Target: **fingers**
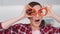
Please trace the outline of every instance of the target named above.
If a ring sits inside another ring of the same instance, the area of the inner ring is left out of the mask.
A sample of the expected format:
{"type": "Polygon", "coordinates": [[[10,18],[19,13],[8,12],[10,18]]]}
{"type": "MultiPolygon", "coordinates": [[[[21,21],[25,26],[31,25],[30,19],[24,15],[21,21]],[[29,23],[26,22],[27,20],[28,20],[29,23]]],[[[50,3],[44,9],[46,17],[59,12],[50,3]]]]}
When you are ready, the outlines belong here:
{"type": "Polygon", "coordinates": [[[25,9],[28,9],[32,8],[30,5],[25,5],[25,9]]]}
{"type": "Polygon", "coordinates": [[[28,5],[25,5],[25,17],[32,17],[28,15],[27,16],[26,10],[29,9],[33,8],[28,5]]]}

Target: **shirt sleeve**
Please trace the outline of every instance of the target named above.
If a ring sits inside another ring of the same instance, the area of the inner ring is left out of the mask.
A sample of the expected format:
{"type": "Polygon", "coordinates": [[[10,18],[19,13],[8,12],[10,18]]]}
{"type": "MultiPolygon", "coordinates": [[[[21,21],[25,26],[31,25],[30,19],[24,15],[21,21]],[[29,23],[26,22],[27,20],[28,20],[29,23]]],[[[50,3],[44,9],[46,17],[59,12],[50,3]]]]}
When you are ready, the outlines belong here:
{"type": "Polygon", "coordinates": [[[55,34],[59,34],[60,32],[60,27],[56,28],[58,27],[51,26],[50,28],[51,28],[49,32],[49,34],[53,34],[51,33],[55,34]]]}
{"type": "Polygon", "coordinates": [[[60,28],[55,27],[51,25],[46,25],[43,30],[44,30],[45,33],[50,34],[59,34],[60,32],[60,28]]]}
{"type": "Polygon", "coordinates": [[[60,27],[55,27],[53,26],[52,28],[53,32],[57,34],[60,33],[60,27]]]}
{"type": "Polygon", "coordinates": [[[0,21],[0,34],[4,33],[3,32],[3,29],[0,21]]]}
{"type": "Polygon", "coordinates": [[[18,31],[21,29],[19,29],[21,25],[22,24],[16,24],[12,26],[9,28],[9,30],[10,34],[18,34],[18,31]]]}
{"type": "Polygon", "coordinates": [[[7,29],[3,29],[1,23],[0,24],[0,34],[4,34],[2,33],[7,34],[18,34],[18,31],[20,27],[20,24],[16,24],[12,26],[11,26],[7,29]]]}
{"type": "Polygon", "coordinates": [[[2,29],[1,22],[0,24],[0,29],[2,29]]]}

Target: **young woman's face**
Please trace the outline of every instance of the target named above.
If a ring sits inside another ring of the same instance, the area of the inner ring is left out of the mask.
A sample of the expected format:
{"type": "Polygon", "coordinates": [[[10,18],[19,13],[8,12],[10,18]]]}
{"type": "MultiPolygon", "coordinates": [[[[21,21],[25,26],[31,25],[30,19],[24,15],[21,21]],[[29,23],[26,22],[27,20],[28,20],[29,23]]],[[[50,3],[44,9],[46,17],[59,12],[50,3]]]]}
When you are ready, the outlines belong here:
{"type": "MultiPolygon", "coordinates": [[[[34,9],[36,14],[33,16],[32,17],[30,20],[32,25],[35,26],[39,27],[40,23],[41,25],[42,16],[38,14],[38,11],[42,8],[38,5],[36,5],[32,8],[34,9]]],[[[33,14],[34,14],[34,13],[33,12],[33,14]]]]}

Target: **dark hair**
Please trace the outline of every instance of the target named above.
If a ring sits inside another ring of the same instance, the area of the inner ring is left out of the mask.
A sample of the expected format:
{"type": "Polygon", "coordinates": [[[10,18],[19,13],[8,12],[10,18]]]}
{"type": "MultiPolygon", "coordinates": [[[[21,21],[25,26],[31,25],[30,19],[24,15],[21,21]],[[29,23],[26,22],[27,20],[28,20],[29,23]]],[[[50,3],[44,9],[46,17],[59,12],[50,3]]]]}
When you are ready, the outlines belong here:
{"type": "MultiPolygon", "coordinates": [[[[36,2],[31,2],[27,5],[31,5],[29,6],[34,7],[36,5],[40,5],[38,6],[42,7],[40,3],[36,2]]],[[[29,20],[31,17],[28,17],[29,20]]]]}
{"type": "Polygon", "coordinates": [[[44,28],[45,24],[45,20],[42,20],[41,23],[40,27],[43,28],[44,28]]]}
{"type": "Polygon", "coordinates": [[[34,7],[36,5],[38,5],[42,7],[40,3],[36,2],[31,2],[27,5],[31,5],[29,6],[34,7]]]}
{"type": "MultiPolygon", "coordinates": [[[[29,6],[34,7],[36,5],[40,5],[38,6],[42,7],[40,3],[36,2],[31,2],[27,5],[31,5],[29,6]]],[[[42,20],[41,23],[40,27],[41,26],[43,29],[45,25],[45,20],[42,20]]],[[[28,17],[29,20],[31,17],[28,17]]]]}

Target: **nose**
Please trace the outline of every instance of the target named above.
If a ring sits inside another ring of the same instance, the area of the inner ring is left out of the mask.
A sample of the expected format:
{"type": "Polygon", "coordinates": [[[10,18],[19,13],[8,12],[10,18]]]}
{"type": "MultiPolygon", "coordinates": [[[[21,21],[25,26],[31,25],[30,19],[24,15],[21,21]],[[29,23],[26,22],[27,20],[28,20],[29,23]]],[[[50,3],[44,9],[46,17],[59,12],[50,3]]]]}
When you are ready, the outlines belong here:
{"type": "Polygon", "coordinates": [[[37,12],[35,17],[40,17],[37,12]]]}
{"type": "Polygon", "coordinates": [[[39,17],[38,13],[37,12],[36,16],[39,17]]]}

